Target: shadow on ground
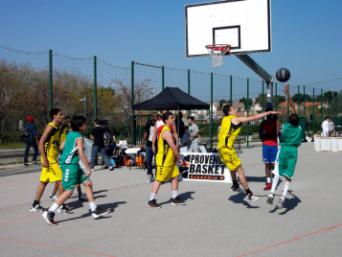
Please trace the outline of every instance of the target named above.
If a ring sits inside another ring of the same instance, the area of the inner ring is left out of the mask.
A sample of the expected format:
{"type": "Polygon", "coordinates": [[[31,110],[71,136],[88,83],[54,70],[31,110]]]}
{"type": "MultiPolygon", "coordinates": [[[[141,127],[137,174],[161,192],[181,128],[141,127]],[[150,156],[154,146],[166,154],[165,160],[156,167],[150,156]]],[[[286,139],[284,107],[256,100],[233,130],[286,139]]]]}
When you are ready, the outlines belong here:
{"type": "MultiPolygon", "coordinates": [[[[190,192],[185,192],[178,195],[184,202],[185,203],[189,200],[194,200],[193,194],[195,194],[195,192],[193,191],[188,191],[190,192]]],[[[160,203],[160,206],[164,205],[169,204],[171,203],[170,199],[166,201],[160,203]]]]}
{"type": "MultiPolygon", "coordinates": [[[[78,200],[78,196],[74,196],[70,199],[72,199],[72,201],[67,201],[67,205],[73,209],[73,210],[76,209],[80,208],[84,206],[83,203],[85,203],[88,201],[80,201],[78,200]]],[[[100,198],[104,198],[108,196],[105,194],[100,194],[103,193],[108,192],[108,190],[98,190],[93,192],[95,200],[100,198]]]]}
{"type": "Polygon", "coordinates": [[[238,193],[236,194],[231,196],[227,199],[235,203],[236,204],[241,204],[245,206],[247,207],[245,208],[253,209],[260,208],[259,206],[251,205],[251,203],[250,203],[243,198],[245,198],[245,194],[243,193],[238,193]]]}
{"type": "Polygon", "coordinates": [[[288,193],[292,196],[291,198],[287,198],[284,203],[284,207],[280,209],[276,206],[269,212],[272,213],[276,213],[277,210],[281,210],[281,212],[279,212],[279,215],[284,215],[293,210],[298,206],[301,201],[296,195],[291,192],[288,193]]]}
{"type": "MultiPolygon", "coordinates": [[[[118,201],[118,202],[102,204],[101,204],[97,206],[104,210],[109,210],[111,213],[115,211],[115,209],[119,207],[119,206],[128,203],[125,201],[118,201]]],[[[64,219],[57,222],[60,223],[67,222],[80,219],[87,217],[90,217],[90,213],[88,209],[89,208],[85,208],[86,213],[85,213],[80,216],[71,218],[64,219]]],[[[100,219],[107,219],[112,217],[110,216],[106,216],[108,217],[103,217],[100,219]]],[[[65,214],[64,217],[66,217],[65,214]]]]}

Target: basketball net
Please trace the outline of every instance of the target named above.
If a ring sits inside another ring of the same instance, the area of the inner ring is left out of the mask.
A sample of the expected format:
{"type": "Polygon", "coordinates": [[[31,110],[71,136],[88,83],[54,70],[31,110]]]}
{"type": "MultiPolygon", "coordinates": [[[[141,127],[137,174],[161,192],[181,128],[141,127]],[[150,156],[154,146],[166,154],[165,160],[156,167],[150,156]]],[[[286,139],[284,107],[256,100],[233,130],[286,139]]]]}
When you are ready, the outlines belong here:
{"type": "Polygon", "coordinates": [[[206,47],[211,57],[211,63],[212,67],[218,67],[223,65],[224,61],[224,56],[230,54],[231,45],[227,44],[217,44],[215,45],[207,45],[206,47]]]}

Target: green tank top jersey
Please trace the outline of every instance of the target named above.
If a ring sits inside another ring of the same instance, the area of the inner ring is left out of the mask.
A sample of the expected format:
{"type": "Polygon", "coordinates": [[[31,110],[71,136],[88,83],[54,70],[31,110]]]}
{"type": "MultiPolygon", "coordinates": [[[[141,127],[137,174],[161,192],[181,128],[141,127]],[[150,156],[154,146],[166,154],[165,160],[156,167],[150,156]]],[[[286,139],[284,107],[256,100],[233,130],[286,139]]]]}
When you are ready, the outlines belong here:
{"type": "Polygon", "coordinates": [[[78,132],[70,131],[67,135],[64,146],[62,154],[60,159],[60,163],[61,165],[66,164],[78,164],[79,162],[79,156],[77,152],[77,145],[76,143],[77,139],[82,138],[83,140],[83,136],[78,132]]]}
{"type": "Polygon", "coordinates": [[[297,147],[301,144],[302,140],[302,129],[300,126],[296,127],[289,123],[285,123],[283,126],[280,138],[280,145],[283,146],[292,146],[297,147]]]}

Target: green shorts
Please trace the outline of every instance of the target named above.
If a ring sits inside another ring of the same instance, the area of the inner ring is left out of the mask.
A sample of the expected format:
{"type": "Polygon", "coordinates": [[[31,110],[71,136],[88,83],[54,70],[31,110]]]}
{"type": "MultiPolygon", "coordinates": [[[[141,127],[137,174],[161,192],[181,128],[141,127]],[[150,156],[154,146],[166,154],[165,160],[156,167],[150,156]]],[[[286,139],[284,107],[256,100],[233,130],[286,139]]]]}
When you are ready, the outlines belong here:
{"type": "Polygon", "coordinates": [[[282,176],[289,178],[292,178],[294,174],[296,163],[297,163],[298,151],[297,147],[291,146],[281,146],[280,150],[279,159],[279,175],[282,176]]]}
{"type": "Polygon", "coordinates": [[[62,185],[65,191],[66,190],[74,190],[75,186],[83,183],[89,179],[89,177],[85,175],[79,165],[72,164],[70,165],[63,165],[61,166],[62,170],[62,175],[63,173],[62,180],[62,185]]]}

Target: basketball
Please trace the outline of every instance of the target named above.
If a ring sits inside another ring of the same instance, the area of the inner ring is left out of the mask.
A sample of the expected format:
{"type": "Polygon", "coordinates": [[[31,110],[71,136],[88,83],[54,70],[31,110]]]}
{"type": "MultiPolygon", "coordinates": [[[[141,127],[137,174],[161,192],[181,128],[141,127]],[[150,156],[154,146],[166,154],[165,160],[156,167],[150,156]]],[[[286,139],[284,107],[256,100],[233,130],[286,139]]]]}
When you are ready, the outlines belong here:
{"type": "Polygon", "coordinates": [[[285,68],[280,68],[276,73],[276,77],[279,82],[286,82],[290,79],[291,75],[289,70],[285,68]]]}

